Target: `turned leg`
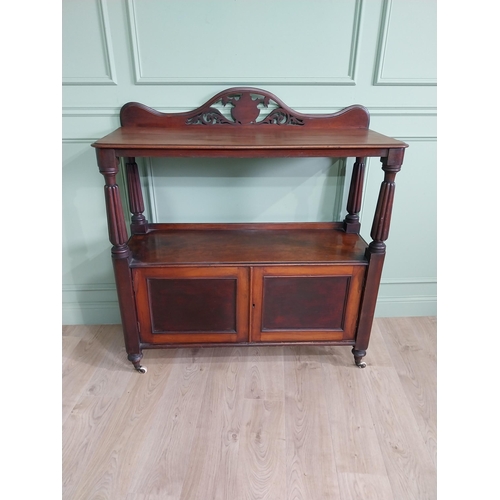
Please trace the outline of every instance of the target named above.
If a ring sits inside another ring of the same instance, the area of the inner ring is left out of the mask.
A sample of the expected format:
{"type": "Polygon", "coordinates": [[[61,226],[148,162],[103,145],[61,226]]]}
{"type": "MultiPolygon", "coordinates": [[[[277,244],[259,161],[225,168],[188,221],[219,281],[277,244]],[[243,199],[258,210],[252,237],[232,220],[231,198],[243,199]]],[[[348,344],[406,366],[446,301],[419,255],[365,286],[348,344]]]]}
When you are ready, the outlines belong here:
{"type": "Polygon", "coordinates": [[[366,354],[371,332],[386,250],[385,240],[388,238],[395,190],[395,177],[401,168],[404,153],[403,149],[389,150],[388,156],[381,159],[384,173],[384,179],[381,185],[372,227],[370,235],[373,239],[366,250],[365,256],[368,262],[364,291],[362,297],[355,345],[352,351],[356,365],[362,368],[367,364],[361,360],[366,354]]]}
{"type": "Polygon", "coordinates": [[[129,361],[131,361],[135,369],[141,373],[146,373],[147,369],[139,364],[143,356],[139,338],[138,323],[135,306],[131,272],[127,259],[121,258],[114,253],[112,249],[113,263],[117,288],[124,338],[125,346],[129,361]]]}
{"type": "Polygon", "coordinates": [[[357,157],[353,167],[347,206],[348,213],[344,220],[344,230],[348,233],[359,233],[360,229],[360,224],[359,213],[361,209],[363,185],[364,181],[365,163],[365,158],[357,157]]]}
{"type": "Polygon", "coordinates": [[[128,237],[119,189],[116,179],[119,169],[118,159],[115,155],[113,150],[103,150],[97,149],[97,158],[100,172],[105,177],[105,196],[108,224],[109,238],[112,245],[111,253],[123,330],[125,345],[129,360],[139,372],[145,373],[146,369],[139,364],[142,356],[135,305],[131,270],[129,266],[130,250],[127,244],[128,237]]]}
{"type": "Polygon", "coordinates": [[[138,167],[134,158],[128,158],[126,162],[126,171],[130,211],[132,212],[131,223],[131,232],[134,234],[146,233],[148,230],[148,222],[143,213],[144,211],[144,204],[138,167]]]}

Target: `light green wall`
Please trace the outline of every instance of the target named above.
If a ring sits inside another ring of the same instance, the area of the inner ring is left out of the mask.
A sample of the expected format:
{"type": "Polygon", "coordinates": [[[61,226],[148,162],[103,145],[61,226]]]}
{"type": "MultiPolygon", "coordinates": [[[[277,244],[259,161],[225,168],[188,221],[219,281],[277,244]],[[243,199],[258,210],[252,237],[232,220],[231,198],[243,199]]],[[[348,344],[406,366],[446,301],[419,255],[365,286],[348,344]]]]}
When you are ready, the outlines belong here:
{"type": "MultiPolygon", "coordinates": [[[[300,112],[328,113],[359,102],[371,112],[371,128],[409,143],[402,171],[398,174],[395,204],[387,255],[376,314],[380,316],[436,315],[436,0],[256,0],[183,1],[179,0],[63,0],[63,324],[117,323],[119,318],[105,217],[102,176],[98,172],[91,142],[119,127],[119,108],[128,101],[142,102],[161,111],[175,112],[193,109],[224,88],[237,85],[255,85],[271,92],[300,112]]],[[[149,220],[178,221],[267,221],[332,220],[343,216],[346,194],[343,175],[349,175],[352,162],[317,159],[284,160],[144,160],[141,164],[149,220]],[[153,179],[150,175],[152,168],[158,175],[153,179]]],[[[362,217],[363,235],[367,240],[382,174],[378,160],[369,161],[362,217]]]]}

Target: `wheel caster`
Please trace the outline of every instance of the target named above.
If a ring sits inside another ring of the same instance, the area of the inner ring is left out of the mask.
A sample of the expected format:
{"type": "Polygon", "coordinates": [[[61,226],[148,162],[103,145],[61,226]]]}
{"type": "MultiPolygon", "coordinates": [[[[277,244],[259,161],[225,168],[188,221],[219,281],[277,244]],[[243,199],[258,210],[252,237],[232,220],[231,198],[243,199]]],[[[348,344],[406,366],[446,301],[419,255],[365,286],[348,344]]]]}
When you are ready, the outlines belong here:
{"type": "Polygon", "coordinates": [[[362,361],[362,359],[366,354],[366,350],[357,350],[353,348],[351,352],[354,356],[354,361],[357,367],[359,368],[363,368],[367,367],[366,362],[362,361]]]}
{"type": "Polygon", "coordinates": [[[134,367],[139,373],[143,373],[144,375],[147,371],[147,368],[140,365],[140,362],[143,356],[141,351],[138,353],[132,353],[128,355],[127,359],[132,363],[134,367]]]}

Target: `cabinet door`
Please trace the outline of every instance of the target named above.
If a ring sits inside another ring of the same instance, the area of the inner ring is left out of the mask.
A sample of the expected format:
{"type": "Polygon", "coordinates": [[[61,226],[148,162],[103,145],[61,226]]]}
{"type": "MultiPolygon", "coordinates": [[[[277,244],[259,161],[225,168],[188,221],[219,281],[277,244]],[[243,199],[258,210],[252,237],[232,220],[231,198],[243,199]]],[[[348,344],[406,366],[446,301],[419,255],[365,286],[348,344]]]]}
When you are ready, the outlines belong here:
{"type": "Polygon", "coordinates": [[[338,341],[354,339],[359,308],[361,291],[366,266],[274,266],[253,268],[252,283],[252,315],[251,340],[255,342],[318,341],[338,341]]]}
{"type": "Polygon", "coordinates": [[[142,268],[134,269],[134,282],[141,341],[153,344],[223,342],[235,342],[248,341],[249,305],[249,268],[240,267],[210,267],[196,268],[142,268]]]}

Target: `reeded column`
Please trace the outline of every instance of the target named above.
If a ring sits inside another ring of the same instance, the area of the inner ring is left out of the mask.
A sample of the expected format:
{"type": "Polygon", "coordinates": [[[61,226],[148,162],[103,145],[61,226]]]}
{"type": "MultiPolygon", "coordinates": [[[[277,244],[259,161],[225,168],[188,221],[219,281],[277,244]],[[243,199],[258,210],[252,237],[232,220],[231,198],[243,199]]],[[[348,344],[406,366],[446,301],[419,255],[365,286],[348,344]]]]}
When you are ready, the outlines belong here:
{"type": "Polygon", "coordinates": [[[144,204],[138,168],[134,158],[127,158],[126,163],[126,172],[128,192],[130,210],[132,214],[131,221],[131,231],[133,234],[146,233],[148,228],[148,222],[143,214],[144,210],[144,204]]]}
{"type": "Polygon", "coordinates": [[[366,354],[369,342],[380,282],[386,250],[385,240],[388,238],[395,190],[395,175],[400,171],[404,154],[404,149],[390,149],[387,157],[381,158],[384,179],[381,185],[372,227],[370,234],[373,240],[369,245],[366,251],[366,256],[368,263],[365,285],[361,306],[355,345],[352,351],[357,366],[362,368],[367,365],[362,359],[366,354]]]}
{"type": "Polygon", "coordinates": [[[143,355],[141,350],[135,306],[131,272],[128,260],[130,253],[127,243],[128,237],[119,189],[116,183],[116,177],[119,171],[119,162],[114,150],[106,149],[96,149],[98,165],[100,172],[105,178],[105,185],[104,189],[107,215],[109,238],[113,246],[111,251],[124,337],[128,358],[137,370],[144,373],[146,369],[139,364],[143,355]]]}
{"type": "Polygon", "coordinates": [[[359,213],[361,209],[362,199],[362,193],[364,181],[365,169],[365,158],[357,157],[353,167],[353,168],[347,205],[348,216],[347,214],[344,220],[344,230],[348,233],[359,233],[360,229],[359,213]]]}
{"type": "Polygon", "coordinates": [[[390,150],[389,156],[381,159],[383,165],[382,169],[385,173],[384,180],[381,185],[376,209],[370,235],[373,240],[370,244],[368,249],[370,253],[375,254],[385,253],[386,246],[384,242],[388,238],[391,219],[395,188],[395,180],[396,174],[400,171],[403,158],[404,150],[390,150]]]}
{"type": "Polygon", "coordinates": [[[100,173],[104,176],[105,180],[104,190],[108,225],[109,240],[112,244],[112,256],[115,258],[123,258],[128,257],[128,249],[127,244],[128,237],[122,205],[119,188],[116,182],[116,177],[119,171],[119,166],[118,159],[115,155],[113,150],[103,150],[97,149],[97,156],[100,173]]]}

